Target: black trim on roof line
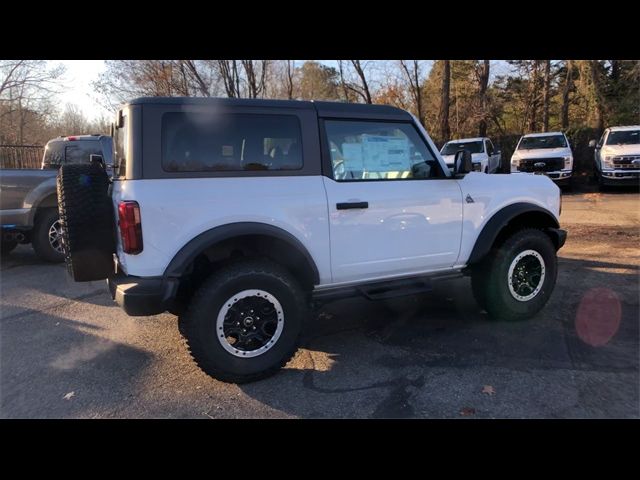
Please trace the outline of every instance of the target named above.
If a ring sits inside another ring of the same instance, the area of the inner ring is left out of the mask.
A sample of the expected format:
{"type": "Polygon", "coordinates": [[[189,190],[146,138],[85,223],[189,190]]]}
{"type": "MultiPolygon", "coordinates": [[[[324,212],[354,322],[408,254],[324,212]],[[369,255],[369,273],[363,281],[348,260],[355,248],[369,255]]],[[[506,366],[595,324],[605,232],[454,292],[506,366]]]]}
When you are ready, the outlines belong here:
{"type": "Polygon", "coordinates": [[[393,116],[411,117],[406,111],[392,106],[384,105],[365,104],[323,101],[310,101],[234,98],[214,97],[139,97],[126,102],[125,105],[147,104],[158,105],[210,105],[233,106],[272,107],[307,109],[316,109],[320,116],[326,116],[347,114],[379,114],[393,116]]]}

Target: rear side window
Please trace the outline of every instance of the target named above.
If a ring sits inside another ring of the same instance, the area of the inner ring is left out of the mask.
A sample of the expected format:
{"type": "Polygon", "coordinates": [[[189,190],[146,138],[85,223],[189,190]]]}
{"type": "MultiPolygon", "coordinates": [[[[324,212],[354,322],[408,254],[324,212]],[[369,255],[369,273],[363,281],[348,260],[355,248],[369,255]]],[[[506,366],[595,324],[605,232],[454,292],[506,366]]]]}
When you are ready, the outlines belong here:
{"type": "Polygon", "coordinates": [[[65,164],[90,163],[90,154],[103,155],[103,154],[100,142],[96,141],[76,141],[72,142],[68,142],[65,148],[65,164]]]}
{"type": "Polygon", "coordinates": [[[169,172],[232,171],[263,170],[299,170],[303,167],[300,123],[297,117],[292,115],[228,114],[172,112],[163,114],[161,131],[162,139],[162,168],[169,172]]]}
{"type": "Polygon", "coordinates": [[[64,147],[63,142],[59,141],[55,141],[57,142],[50,143],[46,145],[44,155],[44,164],[52,167],[61,165],[63,161],[64,155],[64,147]]]}

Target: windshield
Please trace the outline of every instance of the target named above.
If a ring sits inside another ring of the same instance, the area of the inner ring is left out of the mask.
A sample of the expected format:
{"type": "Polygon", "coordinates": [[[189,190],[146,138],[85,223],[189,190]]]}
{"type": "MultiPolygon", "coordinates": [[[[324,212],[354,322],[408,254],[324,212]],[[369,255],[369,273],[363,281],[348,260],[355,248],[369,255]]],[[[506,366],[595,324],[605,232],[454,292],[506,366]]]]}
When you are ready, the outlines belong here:
{"type": "Polygon", "coordinates": [[[470,142],[450,142],[446,144],[443,148],[441,152],[442,155],[452,155],[459,151],[463,150],[467,150],[471,153],[483,153],[483,141],[472,141],[470,142]]]}
{"type": "Polygon", "coordinates": [[[640,130],[630,130],[626,131],[614,131],[610,132],[606,142],[607,145],[623,145],[640,144],[640,130]]]}
{"type": "Polygon", "coordinates": [[[518,147],[518,150],[542,149],[561,148],[566,148],[567,144],[564,135],[549,135],[547,136],[523,137],[518,147]]]}

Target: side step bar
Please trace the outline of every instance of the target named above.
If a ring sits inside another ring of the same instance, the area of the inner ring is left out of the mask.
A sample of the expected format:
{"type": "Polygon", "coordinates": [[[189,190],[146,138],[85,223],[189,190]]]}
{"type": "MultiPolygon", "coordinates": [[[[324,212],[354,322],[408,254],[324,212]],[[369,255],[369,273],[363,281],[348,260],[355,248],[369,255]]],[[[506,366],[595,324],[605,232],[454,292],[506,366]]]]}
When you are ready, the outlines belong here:
{"type": "Polygon", "coordinates": [[[315,290],[312,293],[312,300],[320,304],[342,299],[358,296],[363,296],[370,300],[380,300],[404,296],[420,294],[428,292],[432,290],[434,282],[462,277],[463,275],[462,271],[455,271],[428,275],[424,275],[399,279],[380,281],[356,285],[315,290]]]}

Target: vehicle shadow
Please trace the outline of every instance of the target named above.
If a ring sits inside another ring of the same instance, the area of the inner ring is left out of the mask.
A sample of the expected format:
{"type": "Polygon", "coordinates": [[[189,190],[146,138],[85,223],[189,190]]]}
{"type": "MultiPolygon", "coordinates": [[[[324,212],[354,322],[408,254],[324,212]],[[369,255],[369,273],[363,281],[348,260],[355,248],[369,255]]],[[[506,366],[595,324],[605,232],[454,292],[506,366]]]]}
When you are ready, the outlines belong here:
{"type": "Polygon", "coordinates": [[[117,416],[117,411],[134,400],[138,378],[151,360],[151,355],[146,351],[104,338],[99,335],[101,328],[81,321],[67,319],[39,311],[26,309],[18,314],[6,316],[0,320],[0,385],[0,418],[79,418],[91,416],[117,416]]]}
{"type": "Polygon", "coordinates": [[[638,265],[561,258],[557,286],[548,305],[532,320],[516,323],[493,321],[476,305],[471,296],[469,279],[461,279],[443,283],[431,294],[399,299],[390,304],[359,299],[351,299],[329,304],[316,313],[306,330],[302,348],[283,372],[262,381],[239,386],[247,395],[290,415],[304,417],[370,417],[374,418],[459,417],[461,408],[468,404],[484,406],[475,416],[549,417],[558,416],[638,416],[638,382],[620,382],[616,376],[628,374],[637,380],[640,360],[638,318],[638,265]],[[594,287],[604,287],[615,290],[622,306],[619,329],[606,345],[595,347],[582,340],[576,330],[576,313],[584,295],[594,287]],[[488,377],[504,383],[503,390],[514,389],[513,397],[492,404],[479,392],[488,377]],[[597,388],[593,383],[591,374],[598,377],[597,388]],[[612,375],[610,383],[600,376],[612,375]],[[558,391],[559,380],[566,391],[558,391]]]}

